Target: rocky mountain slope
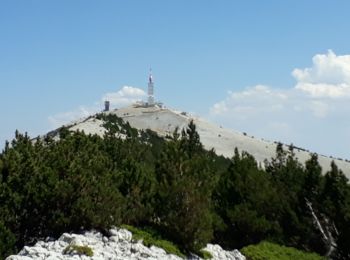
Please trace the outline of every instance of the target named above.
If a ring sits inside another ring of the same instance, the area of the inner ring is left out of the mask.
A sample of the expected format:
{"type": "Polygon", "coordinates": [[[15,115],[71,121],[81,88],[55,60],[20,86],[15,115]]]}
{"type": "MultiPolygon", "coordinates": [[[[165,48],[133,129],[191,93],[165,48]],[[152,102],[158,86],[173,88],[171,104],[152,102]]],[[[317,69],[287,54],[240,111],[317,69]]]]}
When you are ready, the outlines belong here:
{"type": "MultiPolygon", "coordinates": [[[[65,260],[81,259],[82,260],[86,259],[101,260],[105,259],[114,260],[150,260],[154,259],[175,260],[183,259],[171,254],[167,254],[163,249],[154,246],[148,247],[144,246],[142,241],[136,241],[132,239],[132,233],[127,230],[114,228],[109,231],[109,237],[105,236],[98,232],[86,232],[81,235],[64,233],[57,241],[40,241],[31,247],[26,246],[16,255],[9,256],[6,260],[52,259],[65,260]]],[[[213,260],[243,260],[247,259],[237,250],[231,251],[225,251],[218,245],[208,244],[205,250],[213,256],[213,260]]],[[[202,259],[195,256],[190,259],[202,259]]]]}
{"type": "MultiPolygon", "coordinates": [[[[245,134],[220,127],[206,121],[200,118],[191,116],[184,112],[177,111],[166,108],[152,107],[143,107],[132,106],[114,110],[103,113],[111,114],[115,114],[131,124],[131,126],[138,129],[150,129],[162,136],[172,135],[177,126],[180,130],[187,125],[192,119],[195,123],[202,142],[206,149],[215,149],[216,153],[230,158],[234,153],[235,146],[241,151],[246,151],[254,156],[259,163],[263,166],[264,159],[268,160],[275,156],[276,142],[268,141],[250,136],[245,134]]],[[[94,116],[85,119],[79,120],[71,124],[67,125],[71,130],[78,130],[83,131],[88,134],[97,134],[102,136],[105,131],[101,121],[94,116]]],[[[337,165],[345,174],[350,179],[350,162],[346,160],[331,158],[319,154],[319,161],[324,173],[330,168],[330,164],[333,159],[337,165]]],[[[294,150],[296,157],[303,163],[310,158],[310,152],[296,147],[294,150]]],[[[286,145],[283,147],[288,151],[288,146],[286,145]]]]}

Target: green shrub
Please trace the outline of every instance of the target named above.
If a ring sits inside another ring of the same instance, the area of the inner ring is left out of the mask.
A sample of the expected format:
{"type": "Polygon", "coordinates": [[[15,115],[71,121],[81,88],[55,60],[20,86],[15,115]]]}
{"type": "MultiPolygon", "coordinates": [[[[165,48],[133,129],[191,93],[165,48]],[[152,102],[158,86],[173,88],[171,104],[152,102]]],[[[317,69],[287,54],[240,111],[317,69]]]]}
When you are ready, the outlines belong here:
{"type": "Polygon", "coordinates": [[[79,255],[84,255],[92,257],[93,256],[93,252],[91,248],[87,246],[69,245],[64,250],[64,254],[68,254],[75,253],[79,255]]]}
{"type": "Polygon", "coordinates": [[[0,259],[4,258],[12,253],[16,252],[15,251],[15,245],[16,239],[13,233],[3,225],[3,224],[0,220],[0,259]]]}
{"type": "Polygon", "coordinates": [[[203,249],[201,249],[198,254],[199,256],[200,257],[204,259],[212,259],[213,257],[211,253],[203,249]]]}
{"type": "Polygon", "coordinates": [[[161,238],[156,232],[141,230],[132,226],[126,225],[122,225],[121,227],[130,231],[133,235],[133,239],[136,240],[142,240],[144,245],[149,247],[150,246],[155,246],[164,249],[168,254],[172,254],[176,255],[180,257],[185,257],[185,256],[177,246],[171,242],[166,240],[161,239],[161,238]]]}
{"type": "Polygon", "coordinates": [[[282,246],[268,242],[264,241],[256,245],[252,245],[245,247],[241,250],[242,254],[246,256],[247,260],[289,260],[293,259],[304,260],[324,260],[326,259],[320,256],[315,253],[308,253],[295,249],[296,248],[282,246]]]}

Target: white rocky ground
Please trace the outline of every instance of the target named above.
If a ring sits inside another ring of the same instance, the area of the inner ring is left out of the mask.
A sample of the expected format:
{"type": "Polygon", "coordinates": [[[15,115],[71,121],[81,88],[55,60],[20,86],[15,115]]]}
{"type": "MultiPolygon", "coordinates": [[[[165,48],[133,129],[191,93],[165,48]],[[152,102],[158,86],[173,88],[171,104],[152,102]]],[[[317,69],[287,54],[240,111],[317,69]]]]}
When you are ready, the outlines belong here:
{"type": "MultiPolygon", "coordinates": [[[[144,246],[141,241],[134,241],[130,232],[124,229],[117,229],[115,228],[110,230],[110,236],[107,237],[98,232],[87,232],[82,235],[64,233],[58,240],[45,242],[41,241],[37,242],[34,246],[30,247],[25,246],[19,253],[20,254],[10,256],[5,260],[27,260],[31,259],[46,260],[52,260],[56,259],[61,260],[71,260],[75,259],[88,260],[88,259],[95,260],[109,259],[110,260],[153,260],[151,259],[177,260],[183,259],[174,255],[168,254],[162,249],[154,246],[148,247],[144,246]],[[85,246],[92,248],[93,256],[80,255],[76,252],[65,253],[65,249],[70,245],[85,246]]],[[[214,245],[208,244],[205,249],[212,254],[214,260],[243,260],[247,259],[237,250],[231,251],[225,251],[218,245],[214,245]]],[[[201,259],[194,256],[190,259],[201,259]]]]}
{"type": "MultiPolygon", "coordinates": [[[[176,127],[183,128],[193,119],[203,144],[207,149],[214,148],[217,154],[232,158],[235,146],[241,151],[246,151],[254,156],[259,163],[263,166],[264,159],[270,159],[275,156],[276,143],[253,137],[217,126],[197,117],[193,117],[185,113],[165,108],[151,107],[147,108],[130,106],[125,108],[111,111],[105,113],[112,113],[117,115],[130,123],[131,126],[140,129],[150,129],[157,132],[160,135],[164,136],[168,134],[172,134],[176,127]]],[[[85,133],[97,134],[102,136],[105,130],[102,126],[102,122],[94,118],[75,122],[70,130],[84,130],[85,133]]],[[[350,179],[350,163],[346,161],[319,155],[319,162],[325,172],[329,169],[331,161],[334,160],[339,168],[342,169],[346,176],[350,179]]],[[[295,148],[294,152],[299,161],[303,163],[310,158],[310,152],[295,148]]],[[[287,145],[284,150],[288,150],[287,145]]]]}

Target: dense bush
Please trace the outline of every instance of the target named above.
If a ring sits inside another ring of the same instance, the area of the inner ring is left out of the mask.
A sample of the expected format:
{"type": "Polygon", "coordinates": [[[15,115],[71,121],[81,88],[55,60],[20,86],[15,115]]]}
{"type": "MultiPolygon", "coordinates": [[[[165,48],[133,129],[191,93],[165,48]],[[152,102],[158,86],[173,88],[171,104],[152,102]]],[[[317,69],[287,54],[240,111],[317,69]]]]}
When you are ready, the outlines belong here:
{"type": "Polygon", "coordinates": [[[2,222],[0,222],[0,257],[8,255],[14,251],[15,247],[16,239],[13,233],[4,226],[2,222]]]}
{"type": "Polygon", "coordinates": [[[180,257],[184,257],[185,256],[178,247],[178,246],[169,241],[163,239],[159,233],[157,231],[148,229],[144,230],[139,229],[132,226],[126,225],[122,225],[121,227],[126,229],[130,231],[131,232],[133,236],[133,240],[137,241],[142,240],[143,244],[146,246],[156,246],[165,250],[168,254],[172,254],[176,255],[180,257]]]}
{"type": "Polygon", "coordinates": [[[59,129],[60,140],[55,141],[49,136],[42,139],[31,140],[29,136],[17,132],[11,144],[7,143],[0,156],[0,259],[23,247],[47,236],[58,237],[61,233],[93,228],[103,231],[113,225],[117,226],[123,223],[140,227],[151,226],[164,239],[174,242],[184,252],[198,252],[207,242],[216,242],[227,248],[239,248],[265,240],[325,255],[331,255],[335,259],[349,259],[350,219],[350,187],[344,174],[332,163],[330,171],[323,176],[316,155],[312,155],[305,165],[298,162],[292,150],[284,151],[281,144],[277,145],[276,156],[262,169],[250,154],[236,150],[232,159],[217,156],[213,151],[205,151],[192,121],[181,133],[176,132],[165,140],[150,130],[138,131],[114,115],[101,114],[96,117],[102,121],[107,130],[103,138],[96,135],[86,135],[81,132],[71,132],[66,128],[59,129]],[[320,225],[315,225],[315,216],[320,225]]]}
{"type": "Polygon", "coordinates": [[[217,238],[221,244],[228,246],[233,245],[236,247],[241,247],[252,243],[256,243],[267,238],[277,238],[281,236],[282,232],[278,219],[281,214],[283,205],[277,190],[270,179],[270,175],[259,168],[254,158],[250,155],[246,153],[239,154],[236,148],[231,164],[226,171],[221,176],[216,192],[215,197],[217,202],[216,209],[224,223],[224,227],[223,231],[217,233],[217,238]]]}
{"type": "Polygon", "coordinates": [[[324,260],[326,259],[314,253],[308,253],[289,247],[282,246],[268,242],[262,242],[257,245],[252,245],[242,248],[241,252],[246,256],[247,260],[289,260],[293,259],[304,260],[324,260]]]}

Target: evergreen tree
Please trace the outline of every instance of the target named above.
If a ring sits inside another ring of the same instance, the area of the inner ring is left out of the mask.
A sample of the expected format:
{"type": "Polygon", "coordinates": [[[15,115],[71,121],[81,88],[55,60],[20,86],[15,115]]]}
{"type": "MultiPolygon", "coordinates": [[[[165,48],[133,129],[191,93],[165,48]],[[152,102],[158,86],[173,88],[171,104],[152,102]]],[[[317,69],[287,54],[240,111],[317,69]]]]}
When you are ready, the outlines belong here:
{"type": "Polygon", "coordinates": [[[160,226],[167,230],[168,236],[181,245],[184,249],[197,251],[208,242],[209,242],[212,236],[212,229],[211,196],[215,180],[215,171],[211,166],[213,153],[204,151],[201,144],[193,122],[191,122],[188,128],[182,132],[181,140],[176,133],[172,140],[166,143],[164,150],[156,165],[156,175],[158,182],[158,189],[156,211],[157,212],[160,226]]]}
{"type": "Polygon", "coordinates": [[[279,195],[271,183],[267,174],[259,168],[254,158],[249,153],[243,152],[241,156],[236,148],[235,154],[227,171],[222,175],[216,190],[215,200],[217,203],[216,208],[225,225],[223,229],[217,232],[216,237],[221,243],[229,247],[239,248],[252,243],[256,243],[264,239],[271,239],[280,237],[281,230],[277,221],[278,215],[280,211],[280,206],[279,195]]]}
{"type": "Polygon", "coordinates": [[[333,235],[336,239],[337,246],[337,251],[335,257],[337,259],[349,259],[350,257],[349,238],[350,240],[350,185],[348,184],[348,180],[341,170],[339,170],[333,160],[331,164],[331,169],[326,173],[324,183],[324,187],[322,195],[323,203],[322,207],[323,211],[327,217],[329,225],[334,228],[332,230],[333,235]]]}
{"type": "Polygon", "coordinates": [[[306,175],[305,176],[305,182],[303,187],[304,191],[304,195],[303,193],[304,198],[306,198],[311,202],[315,204],[319,199],[319,198],[321,191],[322,169],[318,162],[318,158],[317,154],[312,154],[310,159],[306,161],[305,166],[306,175]]]}
{"type": "Polygon", "coordinates": [[[122,223],[127,223],[140,226],[150,225],[161,231],[162,235],[175,242],[187,251],[196,252],[214,237],[215,241],[226,247],[235,248],[268,239],[283,244],[325,254],[325,246],[306,202],[309,202],[324,228],[329,229],[337,244],[337,249],[333,259],[348,259],[350,255],[348,243],[350,236],[350,187],[346,177],[333,162],[330,170],[324,177],[315,154],[303,166],[296,160],[292,145],[284,152],[282,143],[277,145],[275,158],[265,164],[265,170],[259,167],[253,156],[245,152],[239,153],[237,148],[231,160],[215,155],[214,151],[205,151],[193,120],[180,134],[175,130],[173,137],[167,137],[166,141],[150,130],[139,132],[117,116],[101,114],[97,117],[107,129],[104,138],[94,135],[87,135],[82,132],[71,132],[67,127],[59,130],[60,140],[56,141],[50,136],[33,140],[26,134],[22,134],[17,131],[11,144],[7,142],[0,156],[0,258],[47,236],[56,237],[65,232],[94,228],[103,230],[122,223]]]}

